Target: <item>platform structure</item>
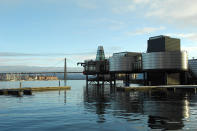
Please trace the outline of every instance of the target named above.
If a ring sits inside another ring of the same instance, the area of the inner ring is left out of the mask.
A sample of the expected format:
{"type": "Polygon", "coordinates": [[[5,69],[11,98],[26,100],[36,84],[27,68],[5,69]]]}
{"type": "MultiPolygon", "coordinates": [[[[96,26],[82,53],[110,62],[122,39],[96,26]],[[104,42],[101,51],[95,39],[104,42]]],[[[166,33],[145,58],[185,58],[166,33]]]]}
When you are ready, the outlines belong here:
{"type": "Polygon", "coordinates": [[[123,52],[113,53],[113,55],[107,59],[104,56],[104,52],[103,47],[99,47],[97,51],[96,60],[86,60],[82,63],[78,63],[84,67],[84,75],[86,75],[87,85],[89,81],[99,84],[101,80],[103,84],[106,80],[112,83],[112,80],[116,85],[116,80],[118,75],[123,74],[124,78],[123,80],[126,86],[128,86],[132,80],[131,81],[130,75],[137,73],[142,73],[143,77],[141,81],[144,85],[148,86],[165,85],[180,85],[197,84],[197,79],[196,70],[197,60],[193,59],[192,61],[190,60],[188,65],[188,56],[187,51],[182,51],[181,48],[180,39],[162,35],[158,36],[150,37],[147,43],[147,51],[143,53],[139,52],[123,52]],[[89,75],[93,75],[94,76],[89,78],[89,75]]]}
{"type": "Polygon", "coordinates": [[[111,87],[112,86],[116,86],[116,80],[123,80],[125,84],[125,85],[129,85],[132,79],[131,78],[132,74],[140,73],[144,73],[142,72],[141,59],[141,53],[133,52],[122,52],[118,53],[114,53],[113,56],[108,59],[98,59],[98,58],[94,60],[86,60],[82,63],[77,63],[84,67],[84,69],[83,74],[86,75],[86,85],[91,84],[95,84],[100,85],[100,84],[104,85],[105,83],[109,83],[111,87]]]}
{"type": "Polygon", "coordinates": [[[85,60],[84,62],[80,62],[76,64],[79,65],[83,66],[84,70],[83,73],[86,77],[86,85],[90,84],[103,85],[106,83],[110,83],[111,87],[112,85],[116,85],[116,75],[114,73],[110,73],[109,70],[109,59],[106,59],[105,56],[103,46],[98,46],[96,57],[96,59],[92,60],[85,60]]]}
{"type": "Polygon", "coordinates": [[[92,60],[86,61],[83,63],[77,63],[80,64],[84,67],[84,69],[83,73],[86,77],[86,85],[90,84],[103,85],[107,83],[109,83],[111,86],[116,85],[116,75],[113,73],[109,73],[109,63],[108,59],[104,59],[106,60],[92,60]]]}

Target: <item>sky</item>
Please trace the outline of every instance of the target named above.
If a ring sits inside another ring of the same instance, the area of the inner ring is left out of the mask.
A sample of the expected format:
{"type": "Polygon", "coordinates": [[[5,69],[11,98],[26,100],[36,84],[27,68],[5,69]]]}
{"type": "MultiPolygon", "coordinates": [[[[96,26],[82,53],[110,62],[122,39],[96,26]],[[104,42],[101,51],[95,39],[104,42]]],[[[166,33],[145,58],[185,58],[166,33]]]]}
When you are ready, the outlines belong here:
{"type": "Polygon", "coordinates": [[[82,62],[86,59],[95,59],[97,47],[101,44],[104,48],[106,57],[110,57],[113,53],[123,51],[146,52],[147,46],[147,41],[151,36],[166,35],[181,39],[181,49],[188,51],[189,58],[197,57],[197,1],[195,0],[0,0],[0,66],[30,66],[53,67],[64,67],[64,58],[67,58],[67,66],[72,67],[76,67],[78,62],[82,62]]]}

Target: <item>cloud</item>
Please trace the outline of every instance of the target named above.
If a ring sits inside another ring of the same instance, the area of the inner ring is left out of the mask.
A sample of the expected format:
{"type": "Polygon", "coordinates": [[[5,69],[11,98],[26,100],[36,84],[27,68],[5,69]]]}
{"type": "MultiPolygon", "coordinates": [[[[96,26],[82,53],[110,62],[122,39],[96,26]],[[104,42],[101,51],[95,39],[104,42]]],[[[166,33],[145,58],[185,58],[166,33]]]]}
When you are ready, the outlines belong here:
{"type": "Polygon", "coordinates": [[[98,8],[98,4],[97,4],[96,0],[90,0],[92,1],[88,0],[74,0],[74,1],[79,7],[89,9],[97,9],[98,8]]]}
{"type": "Polygon", "coordinates": [[[157,27],[159,28],[151,27],[143,27],[145,28],[135,30],[134,32],[127,32],[128,35],[141,35],[148,34],[158,31],[163,30],[166,28],[164,27],[157,27]]]}
{"type": "Polygon", "coordinates": [[[187,39],[193,41],[193,42],[197,42],[197,33],[169,33],[165,35],[174,37],[187,39]]]}
{"type": "Polygon", "coordinates": [[[33,54],[20,53],[10,52],[0,52],[0,57],[4,57],[17,56],[32,56],[33,54]]]}
{"type": "Polygon", "coordinates": [[[114,7],[112,8],[112,12],[115,13],[119,14],[133,12],[131,11],[135,11],[136,8],[135,5],[123,5],[125,6],[120,6],[114,7]]]}
{"type": "Polygon", "coordinates": [[[66,56],[68,66],[77,66],[77,62],[82,62],[86,59],[95,59],[96,55],[96,52],[77,53],[67,54],[62,53],[56,54],[51,53],[41,54],[31,54],[19,53],[15,53],[9,52],[11,53],[0,53],[0,65],[3,66],[9,66],[13,65],[20,66],[51,66],[56,67],[58,66],[63,67],[64,65],[64,60],[66,56]]]}
{"type": "Polygon", "coordinates": [[[57,64],[62,64],[62,66],[64,62],[64,58],[60,57],[59,58],[55,57],[57,58],[51,57],[53,58],[48,57],[50,58],[42,57],[32,57],[34,58],[30,57],[28,58],[26,57],[2,57],[4,58],[0,58],[0,65],[3,66],[1,65],[7,66],[16,65],[31,66],[57,66],[57,64]],[[59,63],[60,62],[62,63],[59,63]]]}
{"type": "Polygon", "coordinates": [[[24,0],[0,0],[0,4],[3,5],[18,5],[24,2],[24,0]]]}
{"type": "Polygon", "coordinates": [[[45,57],[52,56],[50,57],[63,56],[67,56],[78,55],[82,55],[91,54],[95,52],[89,52],[75,53],[39,53],[41,54],[37,53],[24,53],[10,52],[0,52],[0,57],[27,57],[36,56],[40,57],[41,56],[45,57]]]}
{"type": "Polygon", "coordinates": [[[97,18],[95,19],[87,20],[89,25],[94,25],[94,27],[102,26],[106,26],[107,29],[114,31],[118,31],[128,27],[128,22],[125,22],[125,21],[114,18],[97,18]]]}
{"type": "Polygon", "coordinates": [[[197,57],[197,51],[196,53],[197,49],[197,43],[196,45],[197,41],[197,33],[167,33],[169,34],[165,34],[165,35],[177,38],[190,40],[192,44],[192,45],[188,43],[185,43],[181,45],[182,48],[181,49],[188,52],[188,54],[189,58],[196,57],[197,57]]]}
{"type": "Polygon", "coordinates": [[[111,8],[112,12],[116,13],[123,14],[127,13],[136,14],[139,16],[150,19],[150,20],[155,21],[155,20],[162,23],[173,24],[174,26],[178,26],[182,28],[184,27],[188,27],[197,26],[197,7],[196,9],[197,1],[195,0],[136,0],[130,1],[128,2],[127,0],[125,1],[121,1],[121,4],[113,4],[115,2],[111,1],[109,1],[115,6],[111,8]],[[114,11],[114,8],[118,10],[119,11],[114,11]]]}
{"type": "MultiPolygon", "coordinates": [[[[78,61],[79,62],[83,62],[85,60],[89,59],[93,59],[93,61],[96,57],[96,51],[92,52],[88,52],[76,53],[66,54],[62,53],[56,54],[50,53],[40,54],[36,54],[16,53],[12,52],[6,53],[0,53],[0,65],[3,66],[10,66],[14,64],[14,65],[19,66],[41,66],[45,67],[48,66],[59,67],[63,67],[64,65],[64,60],[66,56],[68,66],[73,67],[77,66],[78,61]]],[[[106,58],[112,55],[113,51],[116,51],[121,48],[119,48],[115,46],[111,47],[107,47],[106,50],[107,50],[105,53],[106,58]]]]}
{"type": "Polygon", "coordinates": [[[196,53],[197,49],[197,44],[196,46],[194,45],[192,46],[182,46],[182,50],[189,52],[188,53],[189,60],[190,59],[194,57],[197,58],[197,51],[196,53]]]}
{"type": "Polygon", "coordinates": [[[133,3],[138,4],[145,4],[151,2],[150,0],[133,0],[133,3]]]}
{"type": "Polygon", "coordinates": [[[196,23],[197,21],[197,7],[196,9],[197,1],[195,0],[191,0],[187,1],[183,0],[162,0],[164,1],[152,0],[154,1],[150,1],[148,5],[149,5],[146,11],[147,11],[146,16],[149,17],[153,17],[156,19],[162,20],[162,21],[175,24],[177,25],[177,24],[186,26],[190,26],[197,25],[196,23]]]}
{"type": "MultiPolygon", "coordinates": [[[[134,17],[135,14],[138,17],[148,18],[149,20],[156,21],[164,23],[172,24],[176,26],[178,26],[182,28],[185,27],[189,27],[196,26],[197,24],[197,7],[196,9],[197,1],[195,0],[121,0],[74,0],[70,1],[64,0],[41,0],[39,1],[43,4],[53,3],[58,4],[65,4],[72,3],[81,8],[90,9],[100,11],[102,10],[107,12],[110,11],[113,13],[118,14],[127,14],[131,16],[129,17],[134,17]]],[[[27,1],[25,0],[0,0],[0,5],[5,5],[3,4],[12,5],[19,5],[23,3],[27,3],[27,1]]],[[[31,0],[29,0],[33,2],[35,1],[31,0]]]]}
{"type": "Polygon", "coordinates": [[[180,37],[189,39],[193,41],[197,42],[197,33],[190,33],[186,34],[179,34],[178,36],[180,37]]]}
{"type": "Polygon", "coordinates": [[[197,48],[197,46],[183,46],[183,50],[187,50],[186,51],[191,53],[192,52],[196,52],[197,48]]]}
{"type": "Polygon", "coordinates": [[[110,23],[109,28],[110,30],[114,30],[115,31],[120,30],[127,26],[126,23],[125,23],[121,21],[119,21],[111,20],[110,23]]]}
{"type": "Polygon", "coordinates": [[[123,50],[121,46],[109,46],[111,47],[107,47],[105,48],[111,52],[107,52],[110,53],[111,53],[123,50]]]}
{"type": "MultiPolygon", "coordinates": [[[[11,72],[62,72],[64,71],[64,67],[47,67],[31,66],[0,66],[0,73],[11,72]]],[[[67,71],[70,72],[78,72],[83,71],[83,68],[81,67],[67,67],[67,71]]]]}
{"type": "Polygon", "coordinates": [[[116,14],[120,14],[122,15],[127,14],[131,16],[136,15],[139,17],[148,18],[149,20],[156,21],[163,23],[173,24],[174,26],[178,26],[182,28],[184,27],[188,27],[197,26],[197,7],[196,9],[197,1],[195,0],[126,0],[122,1],[118,0],[102,0],[98,1],[94,0],[76,0],[78,1],[74,1],[79,5],[82,5],[79,7],[85,8],[89,8],[96,9],[100,10],[100,9],[108,11],[108,10],[116,14]]]}

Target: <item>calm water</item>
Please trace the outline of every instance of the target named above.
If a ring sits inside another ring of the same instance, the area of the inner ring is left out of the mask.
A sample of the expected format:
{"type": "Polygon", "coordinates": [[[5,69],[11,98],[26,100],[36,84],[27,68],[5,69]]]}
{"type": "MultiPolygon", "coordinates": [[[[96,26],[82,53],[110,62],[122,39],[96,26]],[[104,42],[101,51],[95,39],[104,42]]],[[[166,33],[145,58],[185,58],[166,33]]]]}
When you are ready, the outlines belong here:
{"type": "MultiPolygon", "coordinates": [[[[98,130],[115,131],[156,130],[170,129],[171,130],[197,130],[196,120],[197,122],[197,95],[187,91],[181,91],[177,90],[176,92],[170,91],[166,92],[162,91],[142,92],[125,92],[115,91],[114,89],[107,86],[104,88],[98,88],[93,86],[85,87],[85,81],[67,81],[67,85],[73,87],[68,91],[60,91],[39,92],[35,93],[31,96],[16,97],[12,96],[0,96],[0,131],[27,130],[29,131],[34,130],[60,130],[73,131],[82,130],[91,131],[98,130]]],[[[37,82],[23,82],[23,87],[54,86],[58,86],[58,81],[43,81],[37,82]]],[[[17,87],[19,86],[19,82],[0,82],[0,88],[17,87]]],[[[63,85],[65,81],[61,81],[61,85],[63,85]]]]}

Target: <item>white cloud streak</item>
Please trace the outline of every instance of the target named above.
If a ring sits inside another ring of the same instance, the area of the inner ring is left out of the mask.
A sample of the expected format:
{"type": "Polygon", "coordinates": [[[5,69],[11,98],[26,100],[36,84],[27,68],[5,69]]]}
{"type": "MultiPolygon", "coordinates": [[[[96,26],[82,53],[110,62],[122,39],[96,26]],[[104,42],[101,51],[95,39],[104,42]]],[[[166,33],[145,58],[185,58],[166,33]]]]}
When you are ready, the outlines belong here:
{"type": "Polygon", "coordinates": [[[74,0],[75,3],[80,7],[88,9],[94,9],[98,8],[98,6],[96,3],[95,5],[96,1],[94,0],[89,1],[91,0],[74,0]]]}
{"type": "MultiPolygon", "coordinates": [[[[77,66],[77,62],[83,62],[84,60],[91,59],[95,59],[96,57],[96,51],[92,52],[90,52],[76,53],[69,54],[59,53],[55,54],[51,53],[41,54],[31,53],[33,54],[19,53],[12,52],[4,53],[0,52],[0,65],[3,66],[10,66],[14,64],[14,65],[21,66],[21,65],[26,66],[52,66],[54,67],[58,66],[63,67],[64,65],[64,61],[65,57],[66,57],[68,65],[71,66],[77,66]]],[[[111,50],[109,52],[105,52],[106,57],[108,57],[115,51],[122,49],[115,46],[111,47],[108,47],[107,50],[111,50]]]]}
{"type": "Polygon", "coordinates": [[[149,2],[152,2],[150,3],[149,3],[149,7],[147,10],[146,16],[149,17],[153,17],[160,20],[170,23],[177,24],[184,26],[190,26],[197,25],[197,7],[196,9],[197,1],[195,0],[187,0],[189,1],[183,0],[164,0],[162,1],[158,0],[154,0],[149,2]]]}
{"type": "Polygon", "coordinates": [[[41,56],[46,57],[51,56],[49,57],[63,56],[67,56],[78,55],[82,55],[91,54],[95,52],[89,52],[75,53],[67,53],[69,54],[65,53],[39,53],[41,54],[37,53],[24,53],[10,52],[0,52],[0,57],[27,57],[36,56],[40,57],[41,56]]]}
{"type": "MultiPolygon", "coordinates": [[[[182,30],[187,29],[185,30],[189,33],[177,33],[175,37],[179,37],[197,42],[197,36],[195,30],[197,26],[197,10],[196,6],[197,4],[197,0],[126,0],[122,1],[116,0],[100,0],[99,3],[104,3],[99,5],[97,1],[91,1],[91,5],[92,4],[96,5],[98,8],[96,9],[102,9],[98,7],[104,5],[105,5],[108,10],[109,10],[116,15],[116,14],[120,15],[131,16],[131,17],[136,16],[142,19],[147,20],[151,23],[158,23],[164,25],[169,25],[170,27],[182,30]]],[[[163,30],[163,27],[159,28],[151,27],[145,27],[145,28],[134,30],[136,31],[127,32],[128,35],[140,35],[152,33],[161,30],[163,30]]],[[[116,26],[110,27],[113,29],[119,28],[119,27],[115,25],[116,26]]],[[[88,4],[89,1],[85,0],[88,4]]],[[[84,0],[79,1],[84,2],[84,0]]],[[[120,27],[122,26],[121,24],[120,27]]]]}
{"type": "Polygon", "coordinates": [[[87,6],[80,6],[86,8],[94,7],[96,6],[98,8],[91,8],[94,9],[100,9],[105,5],[107,9],[116,14],[126,14],[124,13],[131,14],[136,14],[142,16],[140,17],[148,18],[164,23],[173,24],[176,26],[183,26],[190,27],[196,25],[197,25],[197,7],[196,9],[197,1],[195,0],[126,0],[122,1],[116,0],[100,0],[99,2],[95,0],[80,0],[75,2],[80,5],[81,4],[87,6]],[[91,6],[88,5],[90,4],[91,6]]]}
{"type": "Polygon", "coordinates": [[[134,30],[136,31],[131,32],[127,32],[128,35],[141,35],[148,34],[158,31],[163,30],[166,28],[164,27],[157,27],[159,28],[151,27],[143,27],[145,28],[134,30]]]}
{"type": "MultiPolygon", "coordinates": [[[[132,18],[132,14],[139,15],[139,17],[149,18],[163,23],[168,23],[173,24],[176,26],[187,27],[196,26],[197,24],[197,7],[196,9],[197,1],[195,0],[122,0],[124,1],[116,0],[74,0],[70,3],[73,3],[79,7],[87,9],[111,11],[112,13],[119,14],[130,14],[132,18]]],[[[9,5],[17,5],[19,4],[26,3],[26,0],[0,0],[0,5],[6,4],[9,5]]],[[[59,4],[66,4],[70,1],[64,0],[39,0],[44,4],[54,3],[59,4]]]]}
{"type": "Polygon", "coordinates": [[[168,33],[170,34],[166,34],[166,35],[175,37],[184,38],[191,40],[195,42],[197,42],[197,33],[168,33]]]}

